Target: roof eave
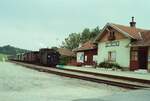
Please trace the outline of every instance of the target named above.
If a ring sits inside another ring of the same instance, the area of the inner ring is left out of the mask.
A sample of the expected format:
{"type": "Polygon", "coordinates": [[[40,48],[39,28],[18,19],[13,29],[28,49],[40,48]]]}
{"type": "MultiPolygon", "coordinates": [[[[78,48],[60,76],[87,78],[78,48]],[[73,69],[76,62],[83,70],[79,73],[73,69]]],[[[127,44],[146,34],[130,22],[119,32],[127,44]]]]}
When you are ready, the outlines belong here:
{"type": "Polygon", "coordinates": [[[137,39],[135,38],[128,33],[122,30],[116,26],[112,23],[110,23],[110,26],[117,30],[118,31],[123,34],[128,38],[133,39],[137,39]]]}
{"type": "Polygon", "coordinates": [[[105,30],[108,26],[109,24],[108,22],[103,28],[102,30],[97,36],[94,41],[94,43],[97,43],[98,40],[101,35],[105,30]]]}
{"type": "Polygon", "coordinates": [[[112,23],[107,23],[102,30],[95,39],[94,42],[94,43],[98,43],[97,42],[101,35],[105,30],[108,26],[110,26],[120,32],[124,34],[127,38],[132,39],[137,39],[135,38],[128,33],[122,30],[116,26],[112,23]]]}
{"type": "Polygon", "coordinates": [[[76,52],[85,51],[97,49],[98,48],[89,48],[91,49],[86,49],[76,50],[76,52]]]}

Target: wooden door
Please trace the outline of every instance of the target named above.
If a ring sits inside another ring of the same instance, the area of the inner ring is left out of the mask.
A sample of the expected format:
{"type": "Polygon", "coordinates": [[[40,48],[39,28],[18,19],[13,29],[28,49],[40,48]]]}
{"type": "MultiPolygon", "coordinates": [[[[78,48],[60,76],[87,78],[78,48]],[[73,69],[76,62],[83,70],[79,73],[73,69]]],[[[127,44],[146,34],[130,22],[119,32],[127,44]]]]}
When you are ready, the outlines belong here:
{"type": "Polygon", "coordinates": [[[139,69],[147,69],[148,61],[148,48],[146,47],[140,47],[138,51],[138,55],[139,65],[139,69]]]}
{"type": "Polygon", "coordinates": [[[91,50],[87,51],[85,51],[85,54],[84,65],[93,65],[93,51],[91,50]]]}

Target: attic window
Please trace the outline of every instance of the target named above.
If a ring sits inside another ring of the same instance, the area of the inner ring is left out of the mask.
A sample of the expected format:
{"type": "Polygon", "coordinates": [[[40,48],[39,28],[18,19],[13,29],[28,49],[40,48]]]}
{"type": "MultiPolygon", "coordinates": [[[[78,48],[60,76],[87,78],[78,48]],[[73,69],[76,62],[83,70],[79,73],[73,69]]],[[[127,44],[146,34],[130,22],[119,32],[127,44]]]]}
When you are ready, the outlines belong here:
{"type": "Polygon", "coordinates": [[[112,31],[109,33],[108,40],[111,41],[115,40],[115,31],[112,31]]]}

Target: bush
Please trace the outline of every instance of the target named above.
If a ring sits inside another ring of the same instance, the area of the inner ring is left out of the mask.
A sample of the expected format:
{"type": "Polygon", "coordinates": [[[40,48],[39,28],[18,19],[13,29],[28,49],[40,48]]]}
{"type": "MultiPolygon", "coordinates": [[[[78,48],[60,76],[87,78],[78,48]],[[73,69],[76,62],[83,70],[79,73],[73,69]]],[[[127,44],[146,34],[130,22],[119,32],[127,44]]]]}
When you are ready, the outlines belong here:
{"type": "Polygon", "coordinates": [[[69,59],[70,58],[61,56],[59,61],[59,65],[67,65],[69,61],[69,59]]]}
{"type": "Polygon", "coordinates": [[[107,68],[111,68],[110,63],[109,63],[105,61],[103,62],[102,62],[97,66],[100,67],[107,68]]]}
{"type": "Polygon", "coordinates": [[[115,63],[111,63],[106,61],[102,62],[98,65],[98,67],[107,68],[117,69],[121,69],[122,68],[119,64],[115,63]]]}
{"type": "Polygon", "coordinates": [[[70,63],[74,60],[76,61],[76,57],[72,57],[64,56],[60,56],[59,59],[59,65],[66,65],[70,63]]]}
{"type": "Polygon", "coordinates": [[[112,67],[118,69],[122,69],[122,67],[117,63],[112,63],[112,67]]]}

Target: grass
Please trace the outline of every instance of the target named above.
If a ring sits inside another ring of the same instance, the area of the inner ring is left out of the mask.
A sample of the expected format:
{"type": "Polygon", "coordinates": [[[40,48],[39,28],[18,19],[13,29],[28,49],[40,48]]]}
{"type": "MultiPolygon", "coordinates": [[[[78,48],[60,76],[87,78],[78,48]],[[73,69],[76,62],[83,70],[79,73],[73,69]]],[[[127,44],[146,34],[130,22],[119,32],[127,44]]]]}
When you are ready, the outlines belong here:
{"type": "Polygon", "coordinates": [[[0,53],[0,62],[1,60],[2,62],[4,57],[6,61],[7,58],[7,55],[3,54],[0,53]]]}

